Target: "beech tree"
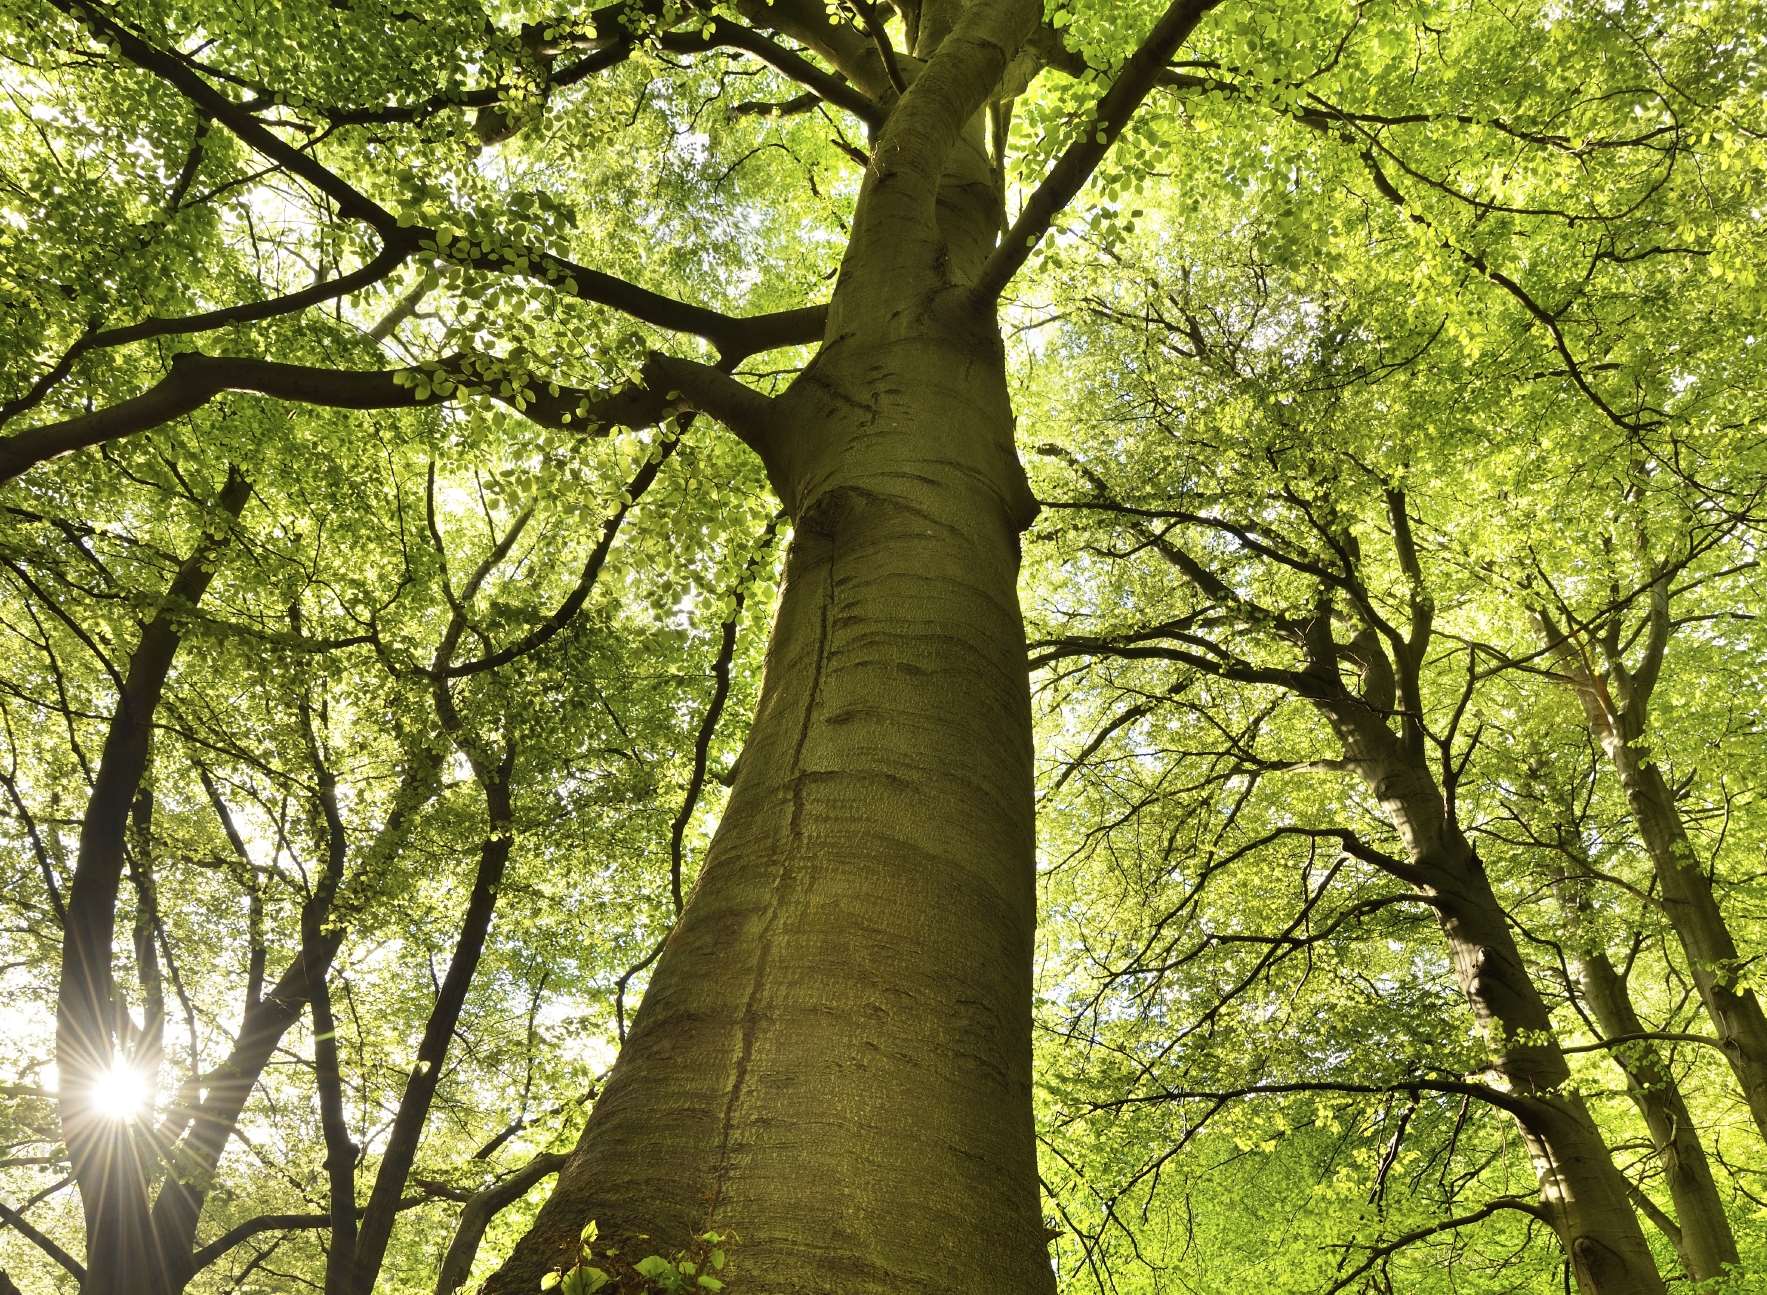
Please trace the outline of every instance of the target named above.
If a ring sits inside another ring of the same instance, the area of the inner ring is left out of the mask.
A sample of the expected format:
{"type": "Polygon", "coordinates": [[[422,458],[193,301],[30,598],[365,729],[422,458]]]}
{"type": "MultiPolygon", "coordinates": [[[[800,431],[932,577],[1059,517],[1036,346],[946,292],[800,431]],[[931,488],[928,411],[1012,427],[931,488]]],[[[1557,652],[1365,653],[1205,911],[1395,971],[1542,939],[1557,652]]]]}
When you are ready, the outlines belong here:
{"type": "MultiPolygon", "coordinates": [[[[8,0],[0,473],[4,494],[6,974],[13,977],[6,1282],[97,1293],[251,1288],[853,1292],[1165,1289],[1175,1197],[1160,1175],[1222,1134],[1280,1161],[1245,1104],[1315,1102],[1307,1174],[1325,1230],[1277,1246],[1291,1290],[1561,1281],[1591,1295],[1747,1288],[1767,1116],[1754,877],[1719,873],[1754,780],[1693,796],[1702,716],[1680,646],[1750,688],[1759,419],[1760,22],[1749,7],[968,0],[627,0],[587,12],[532,5],[8,0]],[[1385,934],[1378,979],[1336,1001],[1308,985],[1315,950],[1350,985],[1370,927],[1385,934]],[[1329,1047],[1293,1042],[1274,1002],[1317,1009],[1329,1047]],[[1128,903],[1099,857],[1131,859],[1128,903]],[[1626,922],[1653,934],[1613,961],[1626,922]]],[[[1725,770],[1749,767],[1753,711],[1721,725],[1725,770]]]]}

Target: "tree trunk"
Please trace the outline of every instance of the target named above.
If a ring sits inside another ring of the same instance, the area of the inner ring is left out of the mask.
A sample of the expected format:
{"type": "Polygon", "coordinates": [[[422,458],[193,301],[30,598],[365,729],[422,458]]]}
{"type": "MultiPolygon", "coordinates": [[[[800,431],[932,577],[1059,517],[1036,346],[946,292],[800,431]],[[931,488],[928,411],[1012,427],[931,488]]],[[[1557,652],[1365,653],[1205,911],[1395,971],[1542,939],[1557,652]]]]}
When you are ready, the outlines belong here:
{"type": "Polygon", "coordinates": [[[1660,886],[1662,909],[1682,947],[1703,1006],[1735,1075],[1756,1127],[1767,1140],[1767,1016],[1752,990],[1737,987],[1736,977],[1743,964],[1715,896],[1711,880],[1699,864],[1674,797],[1646,743],[1650,701],[1674,631],[1668,568],[1660,568],[1649,592],[1645,642],[1637,664],[1629,668],[1621,659],[1619,622],[1610,623],[1601,642],[1585,645],[1558,630],[1543,613],[1536,618],[1549,651],[1555,652],[1574,688],[1590,731],[1617,774],[1660,886]]]}
{"type": "Polygon", "coordinates": [[[1517,1100],[1511,1108],[1534,1166],[1547,1219],[1560,1238],[1583,1295],[1659,1295],[1665,1287],[1630,1202],[1627,1186],[1581,1097],[1568,1087],[1570,1071],[1552,1030],[1549,1012],[1524,964],[1481,862],[1455,831],[1440,856],[1418,858],[1435,876],[1425,890],[1437,901],[1440,925],[1447,939],[1458,980],[1491,1049],[1490,1077],[1517,1100]]]}
{"type": "Polygon", "coordinates": [[[1655,762],[1637,744],[1636,734],[1629,742],[1610,727],[1597,732],[1617,772],[1658,877],[1664,911],[1684,951],[1701,1000],[1737,1080],[1757,1129],[1767,1139],[1767,1016],[1752,990],[1735,985],[1742,959],[1714,895],[1711,880],[1700,867],[1673,796],[1655,762]]]}
{"type": "Polygon", "coordinates": [[[1017,600],[1018,536],[1036,510],[1015,451],[1002,348],[991,300],[969,287],[996,242],[1002,203],[982,140],[981,109],[1039,16],[1030,0],[922,5],[909,86],[876,138],[820,352],[750,436],[795,527],[758,707],[729,800],[696,887],[660,958],[625,1048],[551,1199],[487,1292],[529,1295],[545,1271],[570,1264],[587,1220],[628,1259],[677,1250],[707,1230],[730,1236],[732,1280],[756,1295],[1046,1294],[1055,1288],[1040,1215],[1031,1094],[1031,962],[1035,919],[1031,725],[1023,628],[1017,600]]]}
{"type": "Polygon", "coordinates": [[[1349,757],[1404,840],[1419,890],[1433,902],[1460,986],[1489,1049],[1488,1079],[1520,1129],[1539,1183],[1543,1216],[1559,1237],[1582,1295],[1662,1295],[1665,1287],[1629,1199],[1628,1188],[1581,1097],[1568,1086],[1570,1070],[1553,1032],[1550,1013],[1524,962],[1481,860],[1449,815],[1441,793],[1415,750],[1407,750],[1373,711],[1353,700],[1330,699],[1320,704],[1344,742],[1349,757]]]}
{"type": "Polygon", "coordinates": [[[897,1295],[954,1291],[1045,1292],[1054,1289],[1039,1212],[1030,1095],[1031,946],[1034,924],[1031,739],[1023,633],[1016,596],[1017,535],[1030,513],[1012,442],[1001,350],[990,314],[957,288],[925,302],[910,329],[834,340],[782,401],[778,417],[795,447],[783,486],[796,525],[762,693],[736,782],[700,879],[664,952],[604,1096],[534,1228],[486,1290],[528,1295],[546,1270],[566,1265],[587,1219],[630,1258],[679,1248],[708,1229],[736,1236],[732,1266],[745,1291],[897,1295]]]}
{"type": "MultiPolygon", "coordinates": [[[[94,1107],[92,1089],[109,1067],[124,1060],[118,1042],[119,1009],[112,969],[118,891],[125,862],[125,836],[132,806],[147,767],[154,715],[183,635],[177,618],[198,603],[213,578],[216,551],[227,537],[224,532],[201,541],[170,583],[165,601],[145,627],[129,661],[82,824],[77,861],[69,893],[58,990],[56,1058],[60,1074],[60,1119],[72,1170],[80,1192],[86,1228],[88,1263],[82,1290],[90,1295],[127,1291],[167,1292],[174,1284],[153,1240],[149,1190],[160,1168],[145,1130],[94,1107]]],[[[249,483],[231,468],[215,504],[224,528],[240,515],[249,497],[249,483]]]]}
{"type": "MultiPolygon", "coordinates": [[[[1715,1183],[1705,1149],[1672,1072],[1653,1043],[1643,1040],[1617,1046],[1612,1054],[1626,1075],[1629,1095],[1642,1116],[1660,1158],[1680,1229],[1675,1244],[1690,1277],[1697,1282],[1714,1278],[1739,1261],[1736,1242],[1715,1183]]],[[[1613,1039],[1646,1033],[1633,1007],[1626,984],[1604,951],[1591,949],[1579,955],[1576,967],[1578,988],[1604,1038],[1613,1039]]]]}

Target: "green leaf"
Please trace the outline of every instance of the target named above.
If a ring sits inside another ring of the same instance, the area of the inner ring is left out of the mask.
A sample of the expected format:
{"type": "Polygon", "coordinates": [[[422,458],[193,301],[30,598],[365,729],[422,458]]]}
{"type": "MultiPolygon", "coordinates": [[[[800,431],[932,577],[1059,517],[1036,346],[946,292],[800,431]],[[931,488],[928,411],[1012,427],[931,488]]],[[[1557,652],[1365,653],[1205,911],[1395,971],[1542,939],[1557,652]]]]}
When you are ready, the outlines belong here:
{"type": "Polygon", "coordinates": [[[634,1263],[635,1270],[647,1278],[654,1281],[678,1275],[675,1265],[660,1255],[652,1254],[634,1263]]]}

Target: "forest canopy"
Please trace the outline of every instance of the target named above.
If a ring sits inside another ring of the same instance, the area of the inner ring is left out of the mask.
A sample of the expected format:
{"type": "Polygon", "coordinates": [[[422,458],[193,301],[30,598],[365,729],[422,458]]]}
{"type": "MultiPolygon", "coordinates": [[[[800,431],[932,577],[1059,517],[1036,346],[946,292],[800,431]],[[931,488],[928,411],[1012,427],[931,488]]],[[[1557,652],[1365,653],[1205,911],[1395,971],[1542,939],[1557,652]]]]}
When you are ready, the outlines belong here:
{"type": "Polygon", "coordinates": [[[573,9],[532,0],[0,0],[0,1295],[715,1292],[743,1295],[1498,1295],[1747,1295],[1767,1282],[1767,598],[1757,551],[1767,525],[1767,14],[1751,0],[642,0],[573,9]]]}

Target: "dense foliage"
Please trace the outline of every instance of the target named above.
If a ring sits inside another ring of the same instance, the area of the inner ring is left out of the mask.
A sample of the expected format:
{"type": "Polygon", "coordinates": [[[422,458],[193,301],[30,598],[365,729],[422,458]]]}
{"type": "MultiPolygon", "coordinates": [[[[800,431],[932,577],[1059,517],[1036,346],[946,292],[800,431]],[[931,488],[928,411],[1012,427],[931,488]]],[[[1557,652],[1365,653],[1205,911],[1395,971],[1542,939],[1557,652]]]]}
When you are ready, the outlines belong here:
{"type": "MultiPolygon", "coordinates": [[[[483,1281],[526,1228],[594,1104],[664,940],[692,891],[739,765],[794,519],[735,426],[742,392],[782,393],[814,354],[881,123],[859,61],[911,83],[920,4],[635,2],[563,12],[528,2],[0,0],[0,1277],[0,1292],[80,1289],[99,1177],[133,1178],[190,1291],[350,1289],[447,1292],[483,1281]],[[103,1115],[70,1125],[70,1074],[103,1115]]],[[[1468,1002],[1480,974],[1529,982],[1661,1270],[1675,1289],[1745,1293],[1767,1272],[1767,1087],[1758,995],[1767,995],[1762,590],[1767,24],[1748,0],[1221,0],[1116,121],[1097,112],[1164,6],[1056,0],[982,115],[1009,221],[1032,204],[1030,260],[1004,267],[1001,315],[1022,457],[1040,504],[1021,574],[1038,742],[1037,1122],[1050,1253],[1063,1292],[1548,1292],[1572,1286],[1496,1054],[1539,1046],[1468,1002]],[[1465,843],[1517,951],[1513,968],[1461,968],[1426,834],[1465,843]],[[1084,187],[1036,221],[1043,176],[1079,160],[1084,187]]],[[[658,1249],[673,1282],[751,1288],[740,1232],[658,1249]]],[[[619,1289],[667,1289],[658,1273],[616,1261],[619,1289]]]]}

